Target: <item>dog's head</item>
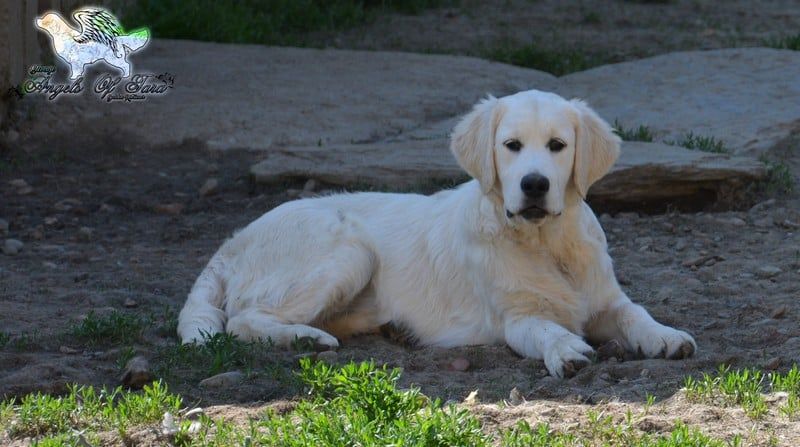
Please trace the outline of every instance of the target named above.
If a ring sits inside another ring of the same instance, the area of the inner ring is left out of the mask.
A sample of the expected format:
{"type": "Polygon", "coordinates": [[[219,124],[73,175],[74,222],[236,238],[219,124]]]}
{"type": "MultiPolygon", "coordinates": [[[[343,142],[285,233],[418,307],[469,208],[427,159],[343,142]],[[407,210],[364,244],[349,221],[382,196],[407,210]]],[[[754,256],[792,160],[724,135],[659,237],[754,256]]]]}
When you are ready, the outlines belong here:
{"type": "Polygon", "coordinates": [[[36,18],[35,23],[37,27],[49,33],[54,35],[63,32],[66,25],[63,19],[58,14],[50,12],[36,18]]]}
{"type": "Polygon", "coordinates": [[[531,90],[500,98],[489,97],[478,104],[455,128],[452,136],[451,149],[460,165],[479,182],[484,194],[498,194],[501,198],[508,218],[539,222],[548,216],[558,216],[569,203],[577,203],[585,197],[590,186],[608,172],[619,154],[620,139],[613,132],[610,126],[581,100],[568,101],[555,94],[531,90]]]}

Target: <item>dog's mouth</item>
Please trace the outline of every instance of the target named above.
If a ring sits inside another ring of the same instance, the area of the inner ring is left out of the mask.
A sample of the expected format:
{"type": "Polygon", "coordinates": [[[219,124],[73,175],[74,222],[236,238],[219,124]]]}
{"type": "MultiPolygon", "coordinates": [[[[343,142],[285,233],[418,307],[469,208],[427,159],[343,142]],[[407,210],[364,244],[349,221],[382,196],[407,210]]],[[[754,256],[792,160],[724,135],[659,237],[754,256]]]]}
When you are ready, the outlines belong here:
{"type": "Polygon", "coordinates": [[[518,211],[515,214],[508,210],[506,210],[507,217],[511,218],[517,216],[522,217],[527,220],[536,219],[541,219],[550,214],[548,211],[541,207],[536,205],[531,205],[518,211]]]}

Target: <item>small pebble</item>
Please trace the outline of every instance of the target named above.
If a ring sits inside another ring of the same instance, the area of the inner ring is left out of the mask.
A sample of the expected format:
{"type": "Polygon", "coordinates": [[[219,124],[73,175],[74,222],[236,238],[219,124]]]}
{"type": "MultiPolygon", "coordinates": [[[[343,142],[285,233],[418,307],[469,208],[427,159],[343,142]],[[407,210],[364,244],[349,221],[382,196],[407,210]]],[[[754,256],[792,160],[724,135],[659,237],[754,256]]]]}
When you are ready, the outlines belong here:
{"type": "Polygon", "coordinates": [[[766,361],[764,365],[764,369],[767,370],[772,371],[776,370],[780,367],[781,363],[781,358],[779,357],[773,357],[766,361]]]}
{"type": "Polygon", "coordinates": [[[89,241],[91,240],[94,233],[94,231],[92,228],[83,226],[79,229],[78,234],[78,239],[82,241],[89,241]]]}
{"type": "Polygon", "coordinates": [[[123,306],[127,308],[134,308],[138,306],[138,302],[130,298],[128,298],[124,300],[123,306]]]}
{"type": "Polygon", "coordinates": [[[63,345],[59,347],[59,352],[65,354],[77,354],[79,351],[76,349],[63,345]]]}
{"type": "Polygon", "coordinates": [[[204,414],[204,412],[203,408],[198,407],[192,409],[188,411],[184,414],[184,418],[192,420],[193,419],[199,418],[200,416],[204,414]]]}
{"type": "Polygon", "coordinates": [[[784,271],[776,266],[767,265],[758,268],[755,273],[757,277],[764,279],[771,278],[778,275],[784,271]]]}
{"type": "Polygon", "coordinates": [[[150,383],[153,379],[148,360],[142,356],[135,356],[128,361],[120,378],[121,384],[126,387],[136,389],[142,388],[145,385],[150,383]]]}
{"type": "Polygon", "coordinates": [[[509,395],[508,404],[514,406],[524,404],[525,400],[521,392],[515,387],[511,389],[509,395]]]}
{"type": "Polygon", "coordinates": [[[184,205],[179,203],[169,203],[165,204],[160,204],[155,206],[154,209],[157,213],[174,216],[180,215],[184,209],[184,205]]]}
{"type": "Polygon", "coordinates": [[[771,318],[776,319],[780,319],[784,317],[788,309],[786,305],[781,305],[772,312],[771,317],[771,318]]]}
{"type": "Polygon", "coordinates": [[[309,181],[308,179],[304,185],[303,190],[303,191],[308,192],[313,192],[316,188],[317,185],[315,180],[313,179],[309,179],[309,181]]]}
{"type": "Polygon", "coordinates": [[[216,193],[219,185],[218,179],[214,178],[208,178],[205,182],[199,189],[199,194],[202,198],[216,193]]]}
{"type": "Polygon", "coordinates": [[[241,371],[230,371],[224,373],[218,374],[202,380],[199,384],[200,387],[211,388],[222,388],[238,384],[244,380],[245,376],[241,371]]]}
{"type": "Polygon", "coordinates": [[[455,358],[450,364],[450,368],[455,371],[463,372],[469,370],[470,364],[468,360],[464,358],[455,358]]]}
{"type": "Polygon", "coordinates": [[[317,353],[316,358],[319,361],[326,363],[331,364],[336,362],[338,358],[338,353],[332,350],[328,350],[317,353]]]}
{"type": "Polygon", "coordinates": [[[7,239],[4,243],[2,249],[3,253],[7,255],[12,256],[17,254],[24,248],[24,243],[16,239],[7,239]]]}

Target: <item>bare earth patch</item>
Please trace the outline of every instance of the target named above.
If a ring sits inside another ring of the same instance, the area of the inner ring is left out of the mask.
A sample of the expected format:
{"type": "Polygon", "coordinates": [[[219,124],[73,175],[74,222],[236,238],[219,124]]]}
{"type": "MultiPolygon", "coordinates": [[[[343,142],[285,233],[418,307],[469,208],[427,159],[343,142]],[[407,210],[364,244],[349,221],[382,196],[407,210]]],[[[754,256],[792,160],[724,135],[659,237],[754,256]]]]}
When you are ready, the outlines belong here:
{"type": "MultiPolygon", "coordinates": [[[[81,140],[68,143],[60,139],[26,140],[22,147],[39,148],[29,154],[22,149],[4,154],[0,217],[9,221],[8,235],[25,243],[18,255],[0,255],[0,319],[6,340],[0,350],[0,396],[13,397],[40,390],[60,394],[71,382],[115,386],[126,360],[142,353],[187,405],[225,405],[209,412],[244,421],[251,410],[296,399],[299,392],[291,378],[297,353],[269,350],[243,364],[247,376],[240,385],[219,389],[200,388],[199,381],[211,374],[214,355],[183,368],[169,362],[180,357],[174,332],[175,318],[196,275],[226,235],[291,197],[286,188],[265,189],[252,186],[243,174],[257,153],[200,151],[190,145],[149,149],[123,139],[98,141],[87,133],[81,140]],[[119,314],[143,323],[120,335],[97,326],[77,325],[92,312],[94,318],[119,314]],[[198,192],[210,177],[219,180],[214,191],[198,192]]],[[[503,346],[468,347],[456,349],[410,348],[376,335],[346,341],[335,361],[370,360],[402,368],[401,386],[417,385],[427,396],[460,402],[476,389],[478,404],[470,407],[487,426],[505,427],[522,418],[564,428],[584,422],[589,410],[621,420],[627,411],[641,413],[650,394],[658,403],[636,422],[638,431],[670,432],[677,417],[723,439],[738,433],[758,446],[775,435],[782,445],[797,444],[798,423],[770,411],[762,420],[753,422],[738,407],[722,408],[687,402],[680,392],[685,376],[713,371],[720,364],[785,371],[800,360],[798,284],[800,280],[800,200],[797,193],[763,201],[749,210],[713,213],[646,215],[622,213],[612,216],[599,212],[624,289],[662,322],[692,332],[699,345],[698,356],[686,361],[639,360],[630,355],[593,364],[568,381],[546,376],[543,362],[520,358],[503,346]],[[514,387],[525,403],[510,409],[502,404],[514,387]]]]}

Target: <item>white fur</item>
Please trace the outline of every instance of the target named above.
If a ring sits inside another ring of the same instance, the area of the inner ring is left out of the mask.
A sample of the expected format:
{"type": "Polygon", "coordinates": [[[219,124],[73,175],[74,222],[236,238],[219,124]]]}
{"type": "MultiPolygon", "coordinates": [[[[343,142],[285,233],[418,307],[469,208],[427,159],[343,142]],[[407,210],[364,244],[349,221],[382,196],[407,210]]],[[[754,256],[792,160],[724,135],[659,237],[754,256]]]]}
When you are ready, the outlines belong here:
{"type": "Polygon", "coordinates": [[[424,345],[451,346],[505,343],[521,355],[544,360],[549,373],[562,378],[586,364],[592,349],[582,337],[598,342],[614,339],[647,356],[687,357],[695,351],[695,342],[689,334],[656,323],[642,307],[633,304],[617,284],[602,228],[583,198],[589,186],[608,171],[619,153],[619,140],[605,123],[581,101],[567,101],[551,93],[529,91],[503,98],[484,100],[455,127],[451,149],[462,166],[477,179],[433,195],[370,193],[344,194],[288,202],[263,215],[225,243],[199,277],[181,313],[177,331],[184,342],[202,342],[201,334],[228,331],[244,339],[268,339],[285,346],[297,337],[311,337],[321,344],[338,346],[336,337],[369,331],[390,321],[403,326],[424,345]],[[526,206],[519,179],[532,172],[547,176],[552,184],[543,204],[549,215],[528,221],[516,213],[526,206]],[[568,144],[561,152],[551,152],[546,145],[554,137],[568,144]],[[512,137],[524,144],[520,152],[510,152],[503,143],[512,137]]]}

